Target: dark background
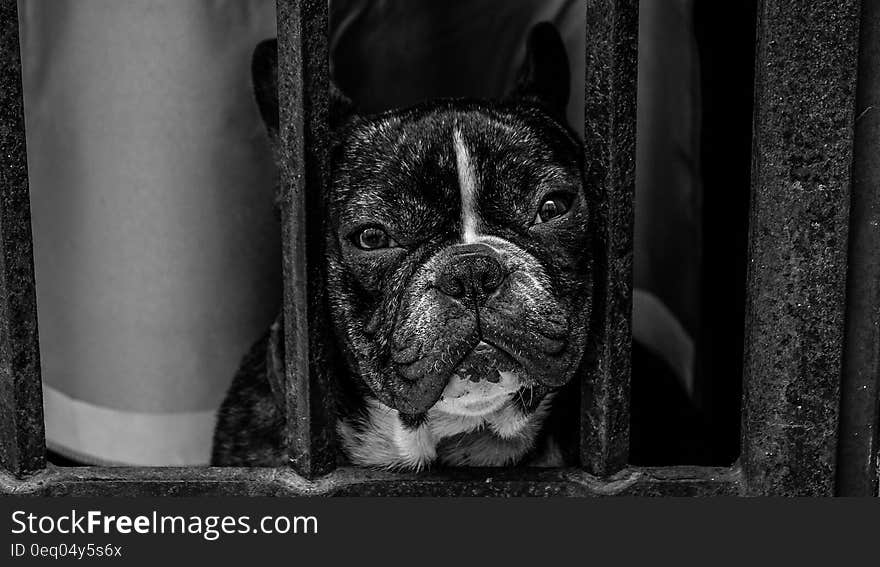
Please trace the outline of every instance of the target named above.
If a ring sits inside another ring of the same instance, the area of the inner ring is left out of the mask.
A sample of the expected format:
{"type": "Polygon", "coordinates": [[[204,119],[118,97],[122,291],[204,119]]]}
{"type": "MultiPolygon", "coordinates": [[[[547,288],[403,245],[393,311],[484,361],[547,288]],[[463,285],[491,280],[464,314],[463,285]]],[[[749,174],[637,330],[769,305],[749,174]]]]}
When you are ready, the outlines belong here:
{"type": "Polygon", "coordinates": [[[697,0],[695,4],[696,35],[700,57],[702,97],[702,134],[701,145],[702,177],[705,190],[703,204],[702,327],[697,346],[700,381],[698,396],[710,417],[711,461],[718,464],[730,464],[739,454],[740,415],[742,384],[749,200],[750,196],[751,148],[757,5],[757,1],[718,2],[711,0],[697,0]]]}
{"type": "Polygon", "coordinates": [[[739,457],[740,436],[749,204],[750,198],[751,147],[757,4],[754,0],[731,2],[696,0],[694,4],[694,33],[699,57],[700,87],[700,176],[703,186],[701,220],[702,239],[699,326],[696,334],[697,360],[694,403],[689,403],[660,361],[638,345],[634,345],[632,398],[633,402],[632,463],[640,465],[705,464],[728,466],[739,457]]]}

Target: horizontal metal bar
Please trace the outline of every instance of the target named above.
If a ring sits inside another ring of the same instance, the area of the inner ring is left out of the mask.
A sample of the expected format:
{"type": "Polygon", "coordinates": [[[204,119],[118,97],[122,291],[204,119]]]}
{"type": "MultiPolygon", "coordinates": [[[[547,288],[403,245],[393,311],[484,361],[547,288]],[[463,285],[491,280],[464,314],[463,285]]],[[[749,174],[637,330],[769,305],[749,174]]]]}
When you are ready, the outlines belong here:
{"type": "Polygon", "coordinates": [[[45,462],[45,446],[32,246],[23,100],[17,7],[17,0],[0,0],[0,467],[20,475],[41,469],[45,462]]]}
{"type": "Polygon", "coordinates": [[[555,496],[582,497],[615,496],[697,496],[738,495],[742,493],[741,472],[736,468],[683,467],[627,469],[607,479],[599,479],[578,469],[460,469],[414,474],[400,474],[344,467],[318,480],[308,480],[289,469],[203,468],[161,468],[52,467],[24,480],[0,474],[0,492],[8,495],[49,496],[348,496],[555,496]]]}

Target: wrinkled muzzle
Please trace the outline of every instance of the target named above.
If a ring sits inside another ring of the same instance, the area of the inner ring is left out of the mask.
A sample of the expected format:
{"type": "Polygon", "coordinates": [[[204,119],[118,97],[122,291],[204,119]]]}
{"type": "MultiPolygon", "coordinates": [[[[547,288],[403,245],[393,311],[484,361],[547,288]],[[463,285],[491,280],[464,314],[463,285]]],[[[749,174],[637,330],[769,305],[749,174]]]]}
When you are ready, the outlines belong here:
{"type": "Polygon", "coordinates": [[[382,402],[406,414],[422,414],[436,404],[452,380],[498,383],[503,376],[514,376],[521,387],[542,386],[555,389],[569,380],[580,357],[579,349],[570,348],[571,332],[567,312],[554,296],[551,283],[536,261],[518,249],[515,254],[507,253],[501,245],[480,243],[450,246],[430,260],[415,276],[406,290],[394,324],[389,347],[390,355],[380,380],[373,387],[382,402]]]}

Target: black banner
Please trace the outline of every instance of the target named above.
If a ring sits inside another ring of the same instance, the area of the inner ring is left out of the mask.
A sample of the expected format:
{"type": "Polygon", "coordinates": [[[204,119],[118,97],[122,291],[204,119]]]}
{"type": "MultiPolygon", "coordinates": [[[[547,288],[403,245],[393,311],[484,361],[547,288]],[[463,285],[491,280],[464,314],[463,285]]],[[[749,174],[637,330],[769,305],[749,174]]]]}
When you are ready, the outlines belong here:
{"type": "Polygon", "coordinates": [[[0,497],[0,566],[66,563],[132,565],[197,560],[200,567],[272,561],[287,565],[315,562],[330,564],[419,564],[470,565],[482,560],[497,564],[543,564],[612,562],[614,566],[646,561],[707,562],[738,557],[748,561],[760,556],[762,565],[776,553],[790,565],[802,558],[835,564],[878,551],[877,520],[880,516],[880,500],[605,499],[387,499],[155,498],[133,499],[87,498],[40,499],[0,497]]]}

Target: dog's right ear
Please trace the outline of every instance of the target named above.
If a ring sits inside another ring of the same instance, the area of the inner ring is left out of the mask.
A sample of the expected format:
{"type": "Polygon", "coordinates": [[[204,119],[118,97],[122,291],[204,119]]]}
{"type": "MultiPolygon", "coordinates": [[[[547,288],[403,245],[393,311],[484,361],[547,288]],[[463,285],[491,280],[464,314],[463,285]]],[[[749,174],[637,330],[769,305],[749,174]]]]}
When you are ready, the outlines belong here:
{"type": "Polygon", "coordinates": [[[278,52],[276,39],[267,39],[258,44],[253,54],[251,66],[252,79],[255,96],[261,115],[270,137],[274,142],[278,135],[280,118],[278,92],[278,52]]]}
{"type": "MultiPolygon", "coordinates": [[[[270,137],[274,141],[278,138],[280,119],[278,87],[278,46],[277,39],[267,39],[257,45],[253,55],[251,68],[254,92],[261,115],[270,137]]],[[[341,126],[355,115],[354,107],[350,99],[343,94],[331,79],[329,98],[329,123],[331,130],[335,129],[341,126]]]]}

